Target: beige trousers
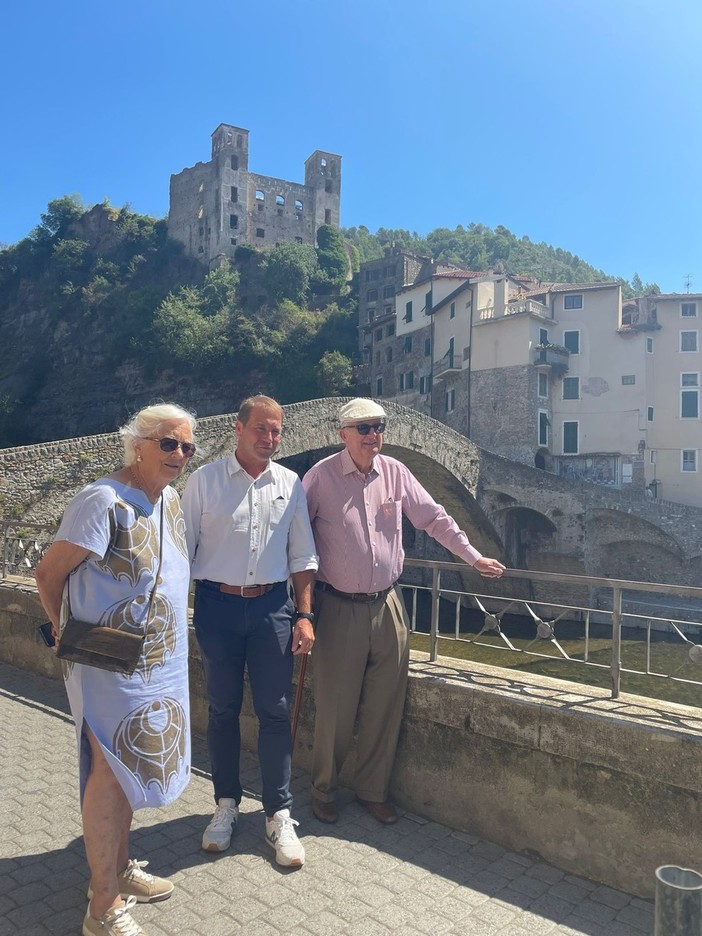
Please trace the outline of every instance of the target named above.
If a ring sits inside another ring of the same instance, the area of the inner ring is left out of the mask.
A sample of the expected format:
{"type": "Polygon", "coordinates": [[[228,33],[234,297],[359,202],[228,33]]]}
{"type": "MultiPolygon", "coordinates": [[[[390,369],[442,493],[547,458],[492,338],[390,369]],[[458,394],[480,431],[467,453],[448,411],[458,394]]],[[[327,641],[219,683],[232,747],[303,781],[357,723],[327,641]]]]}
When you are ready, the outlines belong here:
{"type": "Polygon", "coordinates": [[[370,603],[350,601],[320,590],[316,592],[316,640],[313,651],[316,716],[312,774],[313,795],[326,802],[334,801],[340,773],[352,742],[354,724],[358,718],[357,760],[353,785],[356,793],[362,799],[378,802],[386,801],[404,707],[408,673],[409,647],[407,616],[400,595],[394,589],[383,599],[370,603]]]}

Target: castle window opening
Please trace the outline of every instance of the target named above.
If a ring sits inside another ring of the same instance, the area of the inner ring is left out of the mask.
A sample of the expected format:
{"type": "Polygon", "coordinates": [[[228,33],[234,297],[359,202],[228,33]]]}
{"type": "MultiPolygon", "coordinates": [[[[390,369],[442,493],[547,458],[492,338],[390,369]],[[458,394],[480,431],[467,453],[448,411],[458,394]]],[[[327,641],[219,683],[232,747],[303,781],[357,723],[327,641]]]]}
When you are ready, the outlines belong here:
{"type": "Polygon", "coordinates": [[[264,238],[265,236],[265,232],[263,228],[257,228],[256,231],[256,237],[259,238],[264,238]]]}
{"type": "Polygon", "coordinates": [[[391,337],[395,335],[395,325],[390,323],[387,327],[386,332],[387,337],[391,337]]]}
{"type": "Polygon", "coordinates": [[[384,329],[380,328],[375,331],[375,338],[376,342],[382,340],[383,336],[383,330],[384,329]]]}
{"type": "Polygon", "coordinates": [[[297,199],[295,201],[295,210],[299,212],[303,212],[303,204],[301,200],[297,199]]]}
{"type": "Polygon", "coordinates": [[[276,205],[280,206],[284,206],[285,204],[285,198],[283,195],[279,194],[275,197],[276,205]]]}
{"type": "Polygon", "coordinates": [[[367,296],[366,298],[367,302],[375,302],[378,298],[378,289],[371,289],[367,291],[367,296]]]}
{"type": "Polygon", "coordinates": [[[242,136],[243,135],[239,134],[237,136],[237,140],[236,144],[238,148],[241,148],[242,144],[242,136]]]}
{"type": "Polygon", "coordinates": [[[412,352],[412,335],[407,335],[404,339],[404,353],[407,354],[412,352]]]}
{"type": "Polygon", "coordinates": [[[201,205],[198,210],[198,211],[197,215],[198,219],[202,219],[204,216],[204,207],[201,205]]]}
{"type": "Polygon", "coordinates": [[[295,242],[301,244],[303,243],[303,239],[301,237],[297,236],[296,238],[295,236],[295,242]]]}
{"type": "Polygon", "coordinates": [[[264,204],[261,202],[259,202],[257,207],[259,212],[264,210],[264,204]]]}
{"type": "Polygon", "coordinates": [[[234,214],[230,214],[229,223],[230,229],[238,229],[238,215],[234,214]]]}
{"type": "Polygon", "coordinates": [[[391,363],[393,358],[393,350],[391,346],[386,349],[386,361],[387,363],[391,363]]]}
{"type": "Polygon", "coordinates": [[[394,286],[390,285],[386,285],[383,290],[383,298],[390,298],[394,296],[395,291],[394,286]]]}
{"type": "Polygon", "coordinates": [[[393,309],[391,305],[386,305],[384,308],[384,315],[388,315],[392,314],[393,309]]]}
{"type": "Polygon", "coordinates": [[[455,408],[455,389],[453,388],[446,392],[445,397],[445,410],[447,413],[452,412],[455,408]]]}
{"type": "Polygon", "coordinates": [[[230,198],[231,202],[238,202],[238,187],[234,186],[231,186],[230,191],[230,198]]]}
{"type": "Polygon", "coordinates": [[[376,380],[376,397],[382,397],[383,393],[383,378],[379,376],[376,380]]]}
{"type": "Polygon", "coordinates": [[[431,355],[431,340],[429,339],[425,339],[424,342],[424,356],[427,357],[431,355]]]}
{"type": "Polygon", "coordinates": [[[204,235],[204,227],[200,226],[199,229],[199,235],[202,236],[204,235]]]}
{"type": "Polygon", "coordinates": [[[327,193],[331,193],[332,191],[332,182],[328,179],[325,183],[325,192],[327,193]]]}
{"type": "Polygon", "coordinates": [[[230,157],[230,165],[232,170],[238,170],[239,168],[239,161],[238,156],[234,155],[230,157]]]}
{"type": "Polygon", "coordinates": [[[325,224],[329,225],[330,223],[331,225],[331,209],[325,209],[325,224]]]}
{"type": "Polygon", "coordinates": [[[325,169],[327,166],[327,162],[326,158],[321,158],[320,161],[320,165],[321,169],[325,169]]]}
{"type": "Polygon", "coordinates": [[[265,196],[264,192],[260,190],[256,190],[255,195],[255,199],[262,202],[265,200],[265,196]]]}
{"type": "Polygon", "coordinates": [[[204,252],[204,248],[201,244],[198,249],[199,254],[204,252]]]}
{"type": "Polygon", "coordinates": [[[236,246],[237,244],[237,238],[230,238],[230,242],[232,246],[236,246]]]}
{"type": "Polygon", "coordinates": [[[226,143],[231,144],[233,140],[233,136],[232,132],[228,131],[226,134],[226,143]]]}

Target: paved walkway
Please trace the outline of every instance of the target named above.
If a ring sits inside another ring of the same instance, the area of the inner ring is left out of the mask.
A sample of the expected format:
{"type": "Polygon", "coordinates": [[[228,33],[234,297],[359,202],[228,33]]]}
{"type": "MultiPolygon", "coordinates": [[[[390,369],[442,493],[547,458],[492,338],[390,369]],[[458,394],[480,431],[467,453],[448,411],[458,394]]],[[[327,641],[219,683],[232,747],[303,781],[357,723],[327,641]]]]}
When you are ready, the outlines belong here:
{"type": "MultiPolygon", "coordinates": [[[[159,905],[138,907],[135,914],[148,936],[244,936],[403,936],[464,934],[468,936],[640,936],[653,932],[651,903],[564,873],[532,857],[508,852],[496,845],[407,813],[391,828],[380,827],[346,794],[338,826],[323,826],[310,812],[307,775],[295,774],[296,810],[307,854],[306,867],[293,871],[278,868],[264,839],[257,767],[248,755],[243,765],[244,797],[240,827],[229,852],[217,857],[200,851],[200,836],[213,807],[204,743],[195,744],[193,780],[179,801],[167,809],[138,812],[132,839],[134,856],[149,859],[153,871],[172,877],[177,887],[172,899],[159,905]]],[[[75,736],[61,684],[0,664],[0,936],[79,936],[85,907],[86,871],[78,810],[75,736]]]]}

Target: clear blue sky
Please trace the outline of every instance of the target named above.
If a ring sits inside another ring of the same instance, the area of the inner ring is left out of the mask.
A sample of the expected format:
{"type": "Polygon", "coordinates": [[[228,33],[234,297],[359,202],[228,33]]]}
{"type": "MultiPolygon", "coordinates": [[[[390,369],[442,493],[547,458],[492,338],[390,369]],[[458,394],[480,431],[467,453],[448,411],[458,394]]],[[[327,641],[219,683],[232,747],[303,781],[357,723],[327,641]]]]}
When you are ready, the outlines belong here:
{"type": "Polygon", "coordinates": [[[0,149],[0,242],[13,243],[28,234],[51,199],[76,192],[89,204],[104,199],[156,217],[167,214],[169,175],[210,157],[210,134],[221,121],[250,129],[250,168],[257,172],[302,182],[305,157],[318,148],[342,154],[342,224],[409,228],[423,234],[436,227],[480,222],[567,249],[610,274],[658,282],[665,292],[683,291],[685,274],[692,276],[692,291],[702,292],[702,89],[701,72],[702,4],[699,0],[487,0],[357,0],[353,3],[311,0],[198,0],[123,0],[119,2],[20,0],[5,7],[1,56],[3,145],[0,149]]]}

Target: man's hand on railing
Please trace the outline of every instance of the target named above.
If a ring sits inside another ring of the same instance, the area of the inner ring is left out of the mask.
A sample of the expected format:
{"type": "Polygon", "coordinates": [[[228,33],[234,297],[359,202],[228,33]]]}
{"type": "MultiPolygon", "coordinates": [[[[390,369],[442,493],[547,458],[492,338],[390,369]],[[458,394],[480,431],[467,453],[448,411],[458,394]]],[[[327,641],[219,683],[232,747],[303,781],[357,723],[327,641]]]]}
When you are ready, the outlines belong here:
{"type": "Polygon", "coordinates": [[[485,578],[497,578],[501,577],[506,567],[497,560],[487,557],[483,557],[475,563],[473,567],[485,578]]]}

